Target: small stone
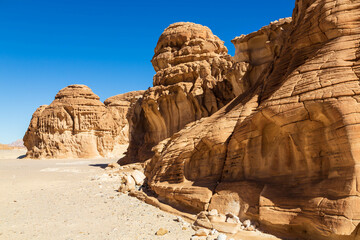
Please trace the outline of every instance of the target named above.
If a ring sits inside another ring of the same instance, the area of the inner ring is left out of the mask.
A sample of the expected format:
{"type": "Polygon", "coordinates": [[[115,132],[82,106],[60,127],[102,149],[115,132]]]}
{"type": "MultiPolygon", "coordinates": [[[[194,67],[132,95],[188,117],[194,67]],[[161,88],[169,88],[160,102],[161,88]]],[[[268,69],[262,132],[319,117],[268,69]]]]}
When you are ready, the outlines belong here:
{"type": "Polygon", "coordinates": [[[217,240],[226,240],[227,238],[228,237],[224,234],[219,234],[217,238],[217,240]]]}
{"type": "Polygon", "coordinates": [[[210,235],[217,235],[218,233],[219,232],[215,229],[213,229],[210,231],[210,235]]]}
{"type": "Polygon", "coordinates": [[[247,228],[251,225],[251,221],[249,220],[245,220],[243,223],[244,227],[247,228]]]}
{"type": "Polygon", "coordinates": [[[131,174],[131,175],[134,180],[136,184],[137,185],[141,185],[143,184],[146,177],[145,176],[142,172],[138,170],[134,170],[131,174]]]}
{"type": "Polygon", "coordinates": [[[214,216],[218,215],[218,213],[217,209],[211,209],[213,210],[209,211],[208,215],[210,216],[214,216]]]}
{"type": "Polygon", "coordinates": [[[163,228],[160,228],[156,233],[156,235],[161,236],[162,236],[168,233],[168,230],[163,228]]]}
{"type": "Polygon", "coordinates": [[[182,227],[182,230],[187,230],[187,228],[186,227],[182,227]]]}
{"type": "Polygon", "coordinates": [[[231,217],[227,217],[226,220],[226,222],[231,223],[241,223],[240,219],[236,216],[232,215],[231,217]]]}
{"type": "Polygon", "coordinates": [[[200,229],[196,231],[194,235],[197,236],[208,236],[209,234],[209,230],[207,229],[200,229]]]}
{"type": "Polygon", "coordinates": [[[173,220],[181,223],[182,223],[185,221],[179,216],[175,219],[173,220]]]}

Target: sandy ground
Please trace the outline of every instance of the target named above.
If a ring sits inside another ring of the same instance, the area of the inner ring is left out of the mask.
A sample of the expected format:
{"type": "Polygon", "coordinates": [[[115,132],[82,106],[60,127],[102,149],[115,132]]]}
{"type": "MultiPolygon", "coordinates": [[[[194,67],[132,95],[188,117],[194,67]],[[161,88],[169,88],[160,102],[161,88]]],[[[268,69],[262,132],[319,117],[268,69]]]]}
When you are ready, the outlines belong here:
{"type": "MultiPolygon", "coordinates": [[[[62,239],[66,240],[79,239],[90,239],[101,240],[105,239],[132,240],[142,239],[151,240],[161,239],[165,240],[190,239],[194,232],[190,226],[183,230],[183,225],[175,220],[177,217],[127,195],[117,192],[121,180],[116,176],[109,176],[109,172],[103,169],[108,163],[117,161],[116,159],[104,160],[37,160],[23,159],[26,150],[0,150],[0,239],[8,240],[17,239],[62,239]],[[165,236],[154,235],[162,227],[169,231],[165,236]]],[[[257,232],[240,231],[236,235],[228,236],[228,238],[247,240],[274,240],[279,238],[257,232]]]]}
{"type": "Polygon", "coordinates": [[[194,231],[190,228],[183,230],[179,222],[173,221],[176,217],[126,195],[120,194],[113,189],[118,189],[119,181],[116,177],[112,178],[101,168],[107,164],[116,160],[38,160],[18,159],[16,158],[24,154],[24,150],[0,150],[0,239],[67,239],[124,239],[128,240],[135,239],[190,239],[194,231]],[[155,236],[156,231],[161,227],[170,231],[165,236],[155,236]]]}

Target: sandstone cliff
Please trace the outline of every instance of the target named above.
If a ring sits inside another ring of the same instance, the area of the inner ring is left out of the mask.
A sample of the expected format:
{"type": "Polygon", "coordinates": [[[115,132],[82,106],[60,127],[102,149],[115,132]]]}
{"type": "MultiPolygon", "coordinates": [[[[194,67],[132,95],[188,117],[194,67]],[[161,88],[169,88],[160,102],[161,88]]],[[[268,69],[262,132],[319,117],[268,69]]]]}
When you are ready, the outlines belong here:
{"type": "Polygon", "coordinates": [[[134,116],[129,120],[132,124],[129,147],[126,157],[120,160],[120,163],[126,163],[146,160],[152,156],[151,148],[161,141],[177,132],[189,123],[211,115],[217,111],[232,99],[244,91],[239,80],[248,67],[246,63],[234,63],[222,41],[212,33],[210,29],[201,25],[192,23],[175,23],[166,28],[158,41],[152,61],[156,73],[153,82],[153,87],[148,89],[134,107],[134,116]]]}
{"type": "Polygon", "coordinates": [[[141,98],[145,91],[141,90],[139,91],[135,91],[117,95],[109,98],[104,101],[105,106],[109,109],[119,130],[119,134],[118,139],[121,144],[129,144],[129,130],[131,127],[132,122],[128,120],[133,118],[134,112],[134,107],[141,98]]]}
{"type": "Polygon", "coordinates": [[[126,116],[127,108],[131,103],[126,103],[128,98],[123,98],[121,103],[116,98],[106,101],[110,109],[108,109],[88,87],[83,85],[71,85],[59,91],[54,100],[49,106],[46,105],[39,107],[33,115],[28,129],[24,137],[24,145],[28,148],[27,157],[32,158],[85,158],[108,157],[115,157],[121,154],[121,144],[127,144],[128,135],[126,131],[127,125],[126,120],[120,119],[123,113],[126,116]]]}
{"type": "Polygon", "coordinates": [[[188,125],[182,130],[161,142],[154,149],[154,155],[145,167],[149,186],[161,200],[188,210],[196,211],[216,209],[223,214],[231,212],[242,219],[249,219],[260,222],[261,226],[271,232],[286,237],[297,237],[309,239],[355,239],[360,221],[359,172],[360,92],[360,2],[349,0],[297,0],[292,18],[273,23],[257,32],[232,40],[236,47],[235,61],[248,66],[240,84],[244,91],[228,104],[209,117],[188,125]]]}

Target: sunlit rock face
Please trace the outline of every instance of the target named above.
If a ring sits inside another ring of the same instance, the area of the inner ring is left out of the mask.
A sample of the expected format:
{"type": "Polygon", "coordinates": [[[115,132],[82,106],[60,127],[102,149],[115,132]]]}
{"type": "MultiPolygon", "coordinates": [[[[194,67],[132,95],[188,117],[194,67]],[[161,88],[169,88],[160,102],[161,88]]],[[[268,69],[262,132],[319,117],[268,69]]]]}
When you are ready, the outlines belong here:
{"type": "Polygon", "coordinates": [[[28,129],[24,137],[24,145],[27,147],[28,151],[26,156],[30,158],[86,158],[109,157],[115,157],[122,153],[119,145],[127,143],[126,136],[121,134],[123,127],[112,113],[87,86],[81,85],[71,85],[59,91],[56,96],[54,101],[48,106],[45,105],[38,108],[33,115],[28,129]]]}
{"type": "Polygon", "coordinates": [[[131,127],[131,120],[134,113],[133,111],[134,107],[139,99],[141,99],[145,91],[139,90],[117,95],[109,98],[104,101],[105,106],[109,109],[119,130],[117,138],[120,144],[129,144],[129,130],[131,127]]]}
{"type": "Polygon", "coordinates": [[[282,237],[313,239],[356,239],[360,217],[359,179],[360,143],[360,85],[360,2],[348,0],[297,0],[292,19],[282,19],[254,33],[233,39],[236,49],[235,62],[248,65],[238,86],[242,86],[242,93],[228,104],[209,117],[190,124],[153,148],[154,156],[147,162],[146,174],[150,188],[164,201],[194,211],[217,209],[221,213],[234,213],[242,219],[258,220],[261,226],[270,232],[282,237]]]}
{"type": "Polygon", "coordinates": [[[248,67],[246,63],[238,64],[232,61],[223,42],[206,27],[198,24],[181,22],[170,25],[159,38],[152,61],[156,73],[153,82],[153,86],[147,90],[134,108],[134,116],[129,121],[133,122],[130,131],[130,145],[126,157],[120,160],[120,163],[125,163],[141,161],[145,161],[153,155],[151,148],[164,139],[169,137],[183,128],[189,123],[211,115],[217,111],[236,96],[244,91],[239,80],[248,67]]]}

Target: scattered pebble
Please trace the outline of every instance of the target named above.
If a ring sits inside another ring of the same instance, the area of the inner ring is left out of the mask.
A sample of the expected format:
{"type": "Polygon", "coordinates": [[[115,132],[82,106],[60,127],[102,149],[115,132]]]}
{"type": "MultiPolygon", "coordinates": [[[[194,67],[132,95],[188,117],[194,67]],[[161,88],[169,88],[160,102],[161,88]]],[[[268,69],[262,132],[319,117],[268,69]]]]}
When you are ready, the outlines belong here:
{"type": "Polygon", "coordinates": [[[221,233],[221,234],[218,235],[217,240],[226,240],[227,238],[227,236],[226,235],[221,233]]]}
{"type": "Polygon", "coordinates": [[[219,232],[215,229],[212,229],[210,233],[210,235],[217,235],[218,233],[219,232]]]}
{"type": "Polygon", "coordinates": [[[217,209],[211,209],[213,210],[209,211],[208,215],[210,216],[214,216],[218,215],[218,213],[217,209]]]}
{"type": "Polygon", "coordinates": [[[251,225],[251,221],[249,220],[245,220],[243,223],[244,227],[247,228],[251,225]]]}
{"type": "Polygon", "coordinates": [[[168,230],[163,228],[160,228],[156,233],[156,235],[161,236],[162,236],[168,233],[168,230]]]}

